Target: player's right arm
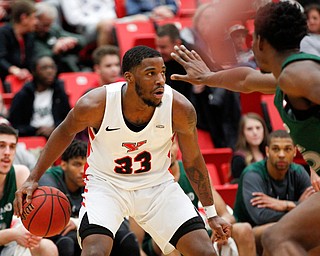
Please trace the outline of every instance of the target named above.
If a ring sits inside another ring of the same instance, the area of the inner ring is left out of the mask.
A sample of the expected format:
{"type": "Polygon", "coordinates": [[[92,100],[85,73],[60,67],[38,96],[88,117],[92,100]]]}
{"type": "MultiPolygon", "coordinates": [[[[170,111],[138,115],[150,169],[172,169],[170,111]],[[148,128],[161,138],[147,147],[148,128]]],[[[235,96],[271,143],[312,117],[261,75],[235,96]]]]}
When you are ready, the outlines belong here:
{"type": "Polygon", "coordinates": [[[261,72],[248,67],[239,67],[217,72],[211,72],[199,55],[194,51],[190,51],[183,45],[179,47],[175,45],[175,51],[177,52],[171,54],[172,58],[174,59],[183,66],[187,73],[186,75],[173,74],[171,77],[172,80],[182,80],[190,83],[194,85],[206,85],[212,87],[224,88],[233,91],[247,93],[256,91],[267,94],[271,94],[275,93],[277,82],[276,78],[271,74],[262,74],[261,72]]]}
{"type": "Polygon", "coordinates": [[[104,87],[100,87],[89,92],[78,101],[73,109],[71,109],[64,121],[53,131],[41,153],[36,165],[24,184],[17,190],[14,202],[14,211],[17,216],[22,215],[22,201],[25,194],[27,202],[31,202],[33,192],[38,186],[38,182],[43,173],[53,164],[55,160],[59,158],[60,156],[72,141],[77,133],[89,127],[92,127],[99,130],[105,108],[105,100],[106,96],[104,87]]]}

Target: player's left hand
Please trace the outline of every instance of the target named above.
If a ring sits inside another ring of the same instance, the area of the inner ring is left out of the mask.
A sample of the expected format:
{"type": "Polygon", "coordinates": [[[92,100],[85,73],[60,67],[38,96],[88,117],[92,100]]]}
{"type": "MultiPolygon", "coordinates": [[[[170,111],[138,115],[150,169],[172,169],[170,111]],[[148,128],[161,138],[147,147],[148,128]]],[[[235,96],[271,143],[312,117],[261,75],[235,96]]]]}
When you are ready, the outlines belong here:
{"type": "Polygon", "coordinates": [[[226,221],[222,218],[218,216],[216,216],[208,219],[208,223],[210,226],[213,232],[212,239],[213,237],[213,240],[218,242],[227,241],[230,236],[231,238],[231,234],[232,228],[231,224],[226,221]]]}

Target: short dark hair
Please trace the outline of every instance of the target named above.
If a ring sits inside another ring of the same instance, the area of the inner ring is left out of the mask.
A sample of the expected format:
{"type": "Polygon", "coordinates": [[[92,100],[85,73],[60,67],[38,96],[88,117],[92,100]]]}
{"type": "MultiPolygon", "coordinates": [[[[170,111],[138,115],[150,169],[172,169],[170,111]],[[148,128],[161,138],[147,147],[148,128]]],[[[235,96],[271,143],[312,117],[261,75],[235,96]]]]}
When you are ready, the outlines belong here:
{"type": "Polygon", "coordinates": [[[255,34],[268,41],[272,47],[278,51],[281,51],[295,49],[299,49],[301,40],[307,33],[307,25],[306,18],[304,14],[301,9],[300,3],[282,2],[276,3],[269,3],[259,9],[257,12],[254,23],[255,29],[255,34]]]}
{"type": "Polygon", "coordinates": [[[176,40],[181,39],[180,34],[180,32],[176,25],[172,23],[169,23],[158,27],[156,33],[158,37],[160,37],[169,36],[169,37],[172,42],[176,40]]]}
{"type": "Polygon", "coordinates": [[[87,155],[87,143],[81,140],[74,139],[72,142],[64,152],[61,157],[61,160],[68,162],[69,160],[77,157],[83,157],[84,159],[87,155]]]}
{"type": "Polygon", "coordinates": [[[283,130],[276,130],[272,132],[271,132],[268,137],[267,142],[267,146],[269,146],[271,142],[272,139],[275,138],[290,138],[292,140],[291,136],[290,135],[287,131],[283,130]]]}
{"type": "Polygon", "coordinates": [[[143,60],[147,58],[161,57],[160,53],[154,49],[146,46],[140,45],[135,47],[134,47],[127,51],[124,56],[122,62],[122,72],[123,74],[128,71],[130,71],[135,67],[139,65],[142,61],[143,60]]]}
{"type": "Polygon", "coordinates": [[[14,135],[18,141],[18,131],[11,126],[3,123],[1,124],[0,125],[0,134],[10,135],[14,135]]]}
{"type": "Polygon", "coordinates": [[[34,2],[30,0],[16,0],[18,1],[14,1],[11,8],[11,15],[13,23],[19,23],[21,20],[21,16],[22,14],[26,14],[28,16],[36,12],[36,8],[34,2]]]}
{"type": "Polygon", "coordinates": [[[119,52],[119,48],[115,46],[111,45],[104,45],[95,49],[92,54],[93,63],[96,64],[100,64],[101,61],[104,56],[109,55],[117,55],[120,59],[119,52]]]}

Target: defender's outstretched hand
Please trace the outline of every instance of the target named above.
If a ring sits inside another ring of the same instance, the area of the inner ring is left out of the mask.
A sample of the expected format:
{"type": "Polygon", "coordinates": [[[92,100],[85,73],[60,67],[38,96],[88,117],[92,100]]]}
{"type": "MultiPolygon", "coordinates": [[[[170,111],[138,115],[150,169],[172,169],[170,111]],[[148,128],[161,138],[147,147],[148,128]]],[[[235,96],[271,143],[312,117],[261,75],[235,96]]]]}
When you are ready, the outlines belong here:
{"type": "Polygon", "coordinates": [[[198,53],[197,54],[194,50],[190,51],[183,45],[179,46],[175,46],[174,48],[176,52],[172,52],[171,54],[172,58],[182,65],[186,71],[187,73],[186,75],[176,74],[171,75],[171,79],[174,80],[182,80],[190,83],[194,85],[202,85],[204,84],[204,80],[207,75],[212,74],[212,73],[205,63],[201,58],[198,53]]]}

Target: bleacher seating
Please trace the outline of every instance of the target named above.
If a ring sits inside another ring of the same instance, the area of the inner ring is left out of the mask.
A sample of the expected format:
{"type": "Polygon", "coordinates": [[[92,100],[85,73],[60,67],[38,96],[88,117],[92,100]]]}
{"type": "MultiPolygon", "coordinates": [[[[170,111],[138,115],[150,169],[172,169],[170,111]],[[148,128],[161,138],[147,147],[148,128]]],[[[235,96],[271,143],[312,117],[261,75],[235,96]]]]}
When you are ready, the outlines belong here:
{"type": "Polygon", "coordinates": [[[19,137],[18,140],[19,143],[24,143],[27,149],[32,149],[43,148],[45,145],[47,141],[45,137],[41,136],[29,136],[25,137],[19,137]]]}
{"type": "Polygon", "coordinates": [[[270,125],[272,129],[272,130],[283,129],[284,129],[284,125],[279,113],[274,104],[274,94],[269,94],[271,95],[262,95],[261,98],[261,103],[264,111],[263,112],[264,118],[268,123],[270,120],[270,125]]]}
{"type": "Polygon", "coordinates": [[[23,80],[18,79],[16,76],[10,74],[10,75],[7,76],[5,80],[10,84],[10,92],[8,93],[12,93],[14,94],[18,92],[23,86],[26,82],[31,80],[32,79],[31,77],[23,80]]]}
{"type": "Polygon", "coordinates": [[[98,80],[98,76],[96,73],[92,72],[67,72],[65,73],[60,73],[59,75],[59,79],[63,80],[65,85],[65,89],[67,94],[69,97],[69,102],[71,107],[73,107],[77,101],[85,92],[94,87],[98,80]]]}
{"type": "Polygon", "coordinates": [[[261,99],[262,93],[258,92],[254,92],[250,93],[240,93],[240,100],[241,104],[242,114],[245,114],[249,112],[254,112],[260,115],[261,116],[263,116],[263,113],[261,105],[261,99]]]}
{"type": "Polygon", "coordinates": [[[120,55],[122,59],[125,52],[131,48],[138,45],[145,45],[155,49],[155,28],[153,22],[149,21],[135,21],[133,22],[124,22],[126,23],[119,22],[115,22],[114,26],[119,47],[120,51],[120,55]]]}
{"type": "Polygon", "coordinates": [[[221,184],[225,184],[229,182],[230,178],[230,170],[229,165],[232,155],[233,152],[231,148],[215,148],[211,149],[206,149],[200,150],[203,156],[209,172],[211,176],[210,170],[211,171],[208,166],[210,164],[214,164],[217,170],[221,184]]]}
{"type": "Polygon", "coordinates": [[[232,208],[234,208],[235,198],[236,200],[236,195],[238,187],[238,184],[227,184],[223,185],[218,185],[214,186],[214,187],[223,199],[227,205],[231,207],[232,208]]]}

